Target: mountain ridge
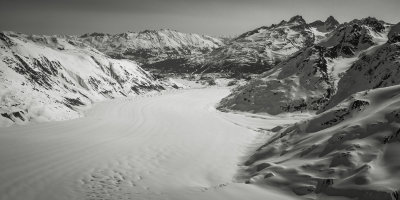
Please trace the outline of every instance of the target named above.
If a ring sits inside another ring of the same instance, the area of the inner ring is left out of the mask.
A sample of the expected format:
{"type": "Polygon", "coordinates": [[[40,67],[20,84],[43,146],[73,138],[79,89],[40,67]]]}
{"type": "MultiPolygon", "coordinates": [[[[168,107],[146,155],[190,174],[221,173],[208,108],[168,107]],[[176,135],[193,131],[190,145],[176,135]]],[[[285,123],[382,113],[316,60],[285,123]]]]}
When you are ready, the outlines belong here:
{"type": "Polygon", "coordinates": [[[140,68],[136,62],[128,60],[119,60],[113,59],[88,45],[68,36],[47,36],[27,35],[11,32],[0,32],[0,39],[0,122],[0,126],[8,126],[15,123],[22,124],[33,122],[66,120],[83,116],[81,108],[89,107],[95,102],[117,97],[132,96],[148,91],[161,90],[172,85],[156,80],[152,75],[140,68]]]}

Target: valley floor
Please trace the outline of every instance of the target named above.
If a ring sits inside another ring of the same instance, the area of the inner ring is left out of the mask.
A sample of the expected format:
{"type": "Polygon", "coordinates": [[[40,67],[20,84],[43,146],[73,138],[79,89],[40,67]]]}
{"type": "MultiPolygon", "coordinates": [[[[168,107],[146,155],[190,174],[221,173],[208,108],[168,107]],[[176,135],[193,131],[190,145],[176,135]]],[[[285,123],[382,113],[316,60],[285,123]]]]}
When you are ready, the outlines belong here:
{"type": "Polygon", "coordinates": [[[269,135],[254,131],[254,128],[270,128],[283,123],[291,123],[299,119],[270,118],[219,112],[213,106],[230,91],[226,88],[206,88],[181,90],[150,94],[132,98],[118,99],[96,104],[93,109],[87,111],[86,117],[68,121],[44,123],[0,128],[0,200],[11,200],[34,199],[42,200],[103,199],[169,199],[173,200],[186,199],[269,199],[274,200],[295,198],[273,190],[236,182],[234,178],[240,166],[241,158],[250,149],[257,146],[257,139],[262,142],[269,135]]]}

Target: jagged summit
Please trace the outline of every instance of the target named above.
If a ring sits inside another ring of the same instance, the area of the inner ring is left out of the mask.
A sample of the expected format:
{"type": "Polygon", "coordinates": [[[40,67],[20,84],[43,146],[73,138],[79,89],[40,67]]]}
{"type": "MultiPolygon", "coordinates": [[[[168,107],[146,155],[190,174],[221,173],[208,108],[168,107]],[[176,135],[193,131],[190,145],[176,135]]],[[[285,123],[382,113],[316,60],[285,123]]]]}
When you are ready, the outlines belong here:
{"type": "Polygon", "coordinates": [[[322,20],[317,20],[309,24],[309,26],[316,28],[318,31],[323,32],[329,32],[333,30],[339,26],[340,24],[333,16],[329,16],[325,21],[326,22],[320,21],[322,20]]]}
{"type": "MultiPolygon", "coordinates": [[[[137,32],[138,34],[153,33],[168,32],[182,33],[180,32],[179,31],[170,29],[163,28],[161,29],[148,29],[137,32]]],[[[137,33],[135,32],[129,32],[132,33],[137,33]]],[[[183,33],[186,34],[191,34],[189,33],[183,33]]]]}
{"type": "Polygon", "coordinates": [[[371,27],[372,29],[373,30],[377,32],[382,32],[385,28],[385,24],[387,24],[387,23],[381,20],[379,20],[374,17],[368,17],[360,19],[355,19],[347,23],[344,23],[345,26],[349,24],[355,25],[353,24],[360,25],[365,25],[371,27]]]}
{"type": "Polygon", "coordinates": [[[92,33],[86,33],[78,37],[81,37],[79,38],[90,37],[94,37],[98,36],[102,37],[104,36],[108,36],[111,34],[105,33],[94,32],[92,33]]]}
{"type": "Polygon", "coordinates": [[[296,22],[300,24],[305,24],[306,22],[303,18],[303,17],[299,15],[296,15],[291,18],[290,19],[288,22],[288,23],[292,23],[296,22]]]}
{"type": "Polygon", "coordinates": [[[270,26],[269,27],[267,26],[259,27],[262,28],[272,28],[281,26],[290,25],[300,25],[307,24],[303,17],[299,15],[296,15],[292,17],[288,20],[289,21],[283,20],[277,24],[273,24],[270,26]]]}
{"type": "Polygon", "coordinates": [[[336,26],[340,24],[333,16],[330,16],[326,19],[325,24],[332,26],[336,26]]]}

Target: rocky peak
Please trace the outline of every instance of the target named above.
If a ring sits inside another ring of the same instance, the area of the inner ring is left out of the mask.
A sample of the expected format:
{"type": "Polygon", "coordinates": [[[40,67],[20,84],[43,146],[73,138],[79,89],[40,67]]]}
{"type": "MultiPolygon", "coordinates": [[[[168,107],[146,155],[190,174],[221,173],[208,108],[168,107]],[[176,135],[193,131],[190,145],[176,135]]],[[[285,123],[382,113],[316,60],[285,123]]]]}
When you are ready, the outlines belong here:
{"type": "Polygon", "coordinates": [[[385,30],[385,22],[381,20],[377,20],[376,18],[372,17],[369,17],[358,20],[357,19],[350,22],[350,24],[365,25],[372,28],[373,30],[377,32],[381,32],[385,30]]]}
{"type": "Polygon", "coordinates": [[[297,16],[294,16],[291,18],[290,19],[288,22],[289,23],[294,23],[296,22],[300,24],[306,24],[306,22],[303,18],[303,17],[299,15],[295,15],[297,16]]]}
{"type": "Polygon", "coordinates": [[[92,32],[94,33],[87,33],[80,36],[80,38],[91,37],[101,37],[110,36],[110,34],[104,33],[92,32]]]}
{"type": "Polygon", "coordinates": [[[333,26],[337,27],[335,26],[339,25],[339,22],[332,16],[330,16],[326,19],[325,24],[326,25],[333,26]]]}
{"type": "Polygon", "coordinates": [[[338,27],[339,23],[334,17],[330,16],[325,20],[327,21],[324,22],[320,20],[317,20],[309,24],[312,27],[314,27],[318,29],[319,31],[324,32],[328,32],[333,30],[338,27]]]}
{"type": "Polygon", "coordinates": [[[149,30],[148,29],[138,32],[138,34],[154,34],[158,32],[159,31],[153,30],[149,30]]]}
{"type": "Polygon", "coordinates": [[[310,26],[315,27],[323,26],[324,24],[325,23],[320,20],[317,20],[309,24],[310,26]]]}

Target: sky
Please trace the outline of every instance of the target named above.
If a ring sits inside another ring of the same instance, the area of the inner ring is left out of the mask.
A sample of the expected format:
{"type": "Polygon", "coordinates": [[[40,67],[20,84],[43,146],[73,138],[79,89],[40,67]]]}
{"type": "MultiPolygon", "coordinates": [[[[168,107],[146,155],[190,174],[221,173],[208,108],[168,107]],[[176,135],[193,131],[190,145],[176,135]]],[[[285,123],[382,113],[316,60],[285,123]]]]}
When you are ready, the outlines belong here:
{"type": "Polygon", "coordinates": [[[79,35],[92,32],[119,33],[130,31],[140,31],[148,29],[161,29],[166,28],[183,32],[205,34],[215,36],[234,36],[261,26],[278,23],[282,20],[286,20],[295,15],[301,15],[308,23],[318,19],[324,20],[332,14],[339,22],[346,22],[356,18],[360,19],[368,16],[372,16],[390,23],[400,23],[400,0],[0,0],[0,31],[8,30],[32,34],[64,34],[79,35]]]}

